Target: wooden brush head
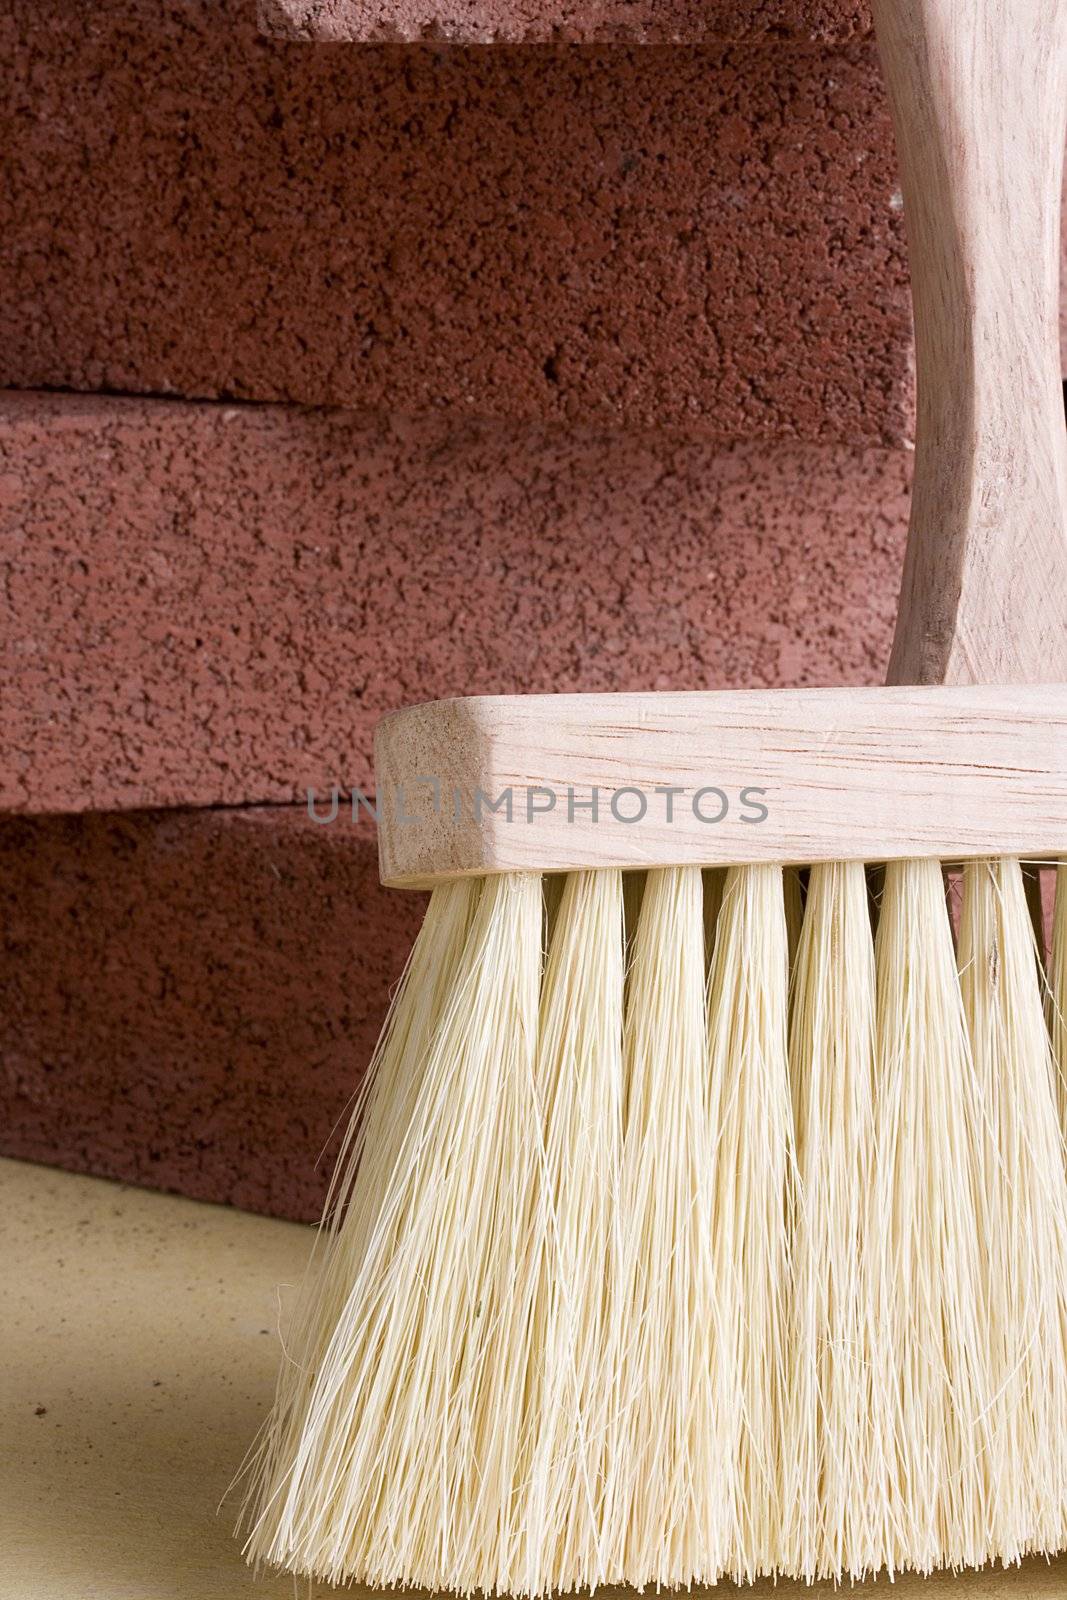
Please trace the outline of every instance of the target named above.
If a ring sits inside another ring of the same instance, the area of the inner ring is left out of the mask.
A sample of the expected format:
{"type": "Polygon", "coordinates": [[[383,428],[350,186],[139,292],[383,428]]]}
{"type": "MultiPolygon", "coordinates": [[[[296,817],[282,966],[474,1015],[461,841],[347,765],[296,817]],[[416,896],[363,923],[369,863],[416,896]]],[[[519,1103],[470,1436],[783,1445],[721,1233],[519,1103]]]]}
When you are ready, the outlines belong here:
{"type": "Polygon", "coordinates": [[[954,859],[1005,854],[1048,856],[1067,845],[1067,685],[1008,688],[944,687],[485,697],[438,702],[394,713],[379,724],[375,744],[381,881],[392,886],[425,887],[450,877],[526,870],[862,860],[933,856],[954,859]]]}

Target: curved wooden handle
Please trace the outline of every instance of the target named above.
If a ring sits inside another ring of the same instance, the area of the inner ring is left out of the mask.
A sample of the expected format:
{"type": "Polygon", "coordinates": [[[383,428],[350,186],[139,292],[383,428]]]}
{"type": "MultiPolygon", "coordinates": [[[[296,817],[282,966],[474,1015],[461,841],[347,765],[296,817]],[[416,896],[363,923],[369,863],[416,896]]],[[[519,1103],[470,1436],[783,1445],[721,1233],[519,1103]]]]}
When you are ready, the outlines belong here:
{"type": "Polygon", "coordinates": [[[893,112],[902,177],[915,311],[918,394],[917,450],[910,531],[889,680],[890,684],[1067,682],[1067,433],[1064,422],[1058,332],[1060,194],[1067,123],[1067,0],[874,0],[876,27],[893,112]]]}

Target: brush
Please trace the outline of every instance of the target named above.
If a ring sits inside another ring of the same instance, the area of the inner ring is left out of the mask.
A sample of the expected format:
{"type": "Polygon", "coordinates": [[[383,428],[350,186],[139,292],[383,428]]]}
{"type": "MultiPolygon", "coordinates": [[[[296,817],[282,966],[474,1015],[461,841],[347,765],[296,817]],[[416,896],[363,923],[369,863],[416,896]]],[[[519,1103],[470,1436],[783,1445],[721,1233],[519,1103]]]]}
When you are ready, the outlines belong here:
{"type": "Polygon", "coordinates": [[[1057,874],[1051,962],[1052,980],[1049,1001],[1049,1020],[1053,1039],[1058,1097],[1061,1113],[1061,1122],[1065,1137],[1067,1137],[1067,863],[1061,863],[1057,874]]]}
{"type": "Polygon", "coordinates": [[[1047,991],[1033,924],[1033,878],[1067,846],[1067,486],[1057,335],[1058,208],[1067,105],[1067,0],[879,0],[874,9],[901,155],[915,303],[919,419],[911,527],[887,688],[472,698],[416,707],[384,719],[376,734],[381,874],[386,885],[432,889],[430,907],[352,1124],[322,1235],[289,1330],[274,1410],[253,1455],[248,1557],[335,1581],[536,1595],[613,1583],[671,1586],[780,1573],[811,1579],[1008,1561],[1067,1543],[1067,1184],[1057,1087],[1067,1071],[1067,890],[1061,870],[1047,991]]]}

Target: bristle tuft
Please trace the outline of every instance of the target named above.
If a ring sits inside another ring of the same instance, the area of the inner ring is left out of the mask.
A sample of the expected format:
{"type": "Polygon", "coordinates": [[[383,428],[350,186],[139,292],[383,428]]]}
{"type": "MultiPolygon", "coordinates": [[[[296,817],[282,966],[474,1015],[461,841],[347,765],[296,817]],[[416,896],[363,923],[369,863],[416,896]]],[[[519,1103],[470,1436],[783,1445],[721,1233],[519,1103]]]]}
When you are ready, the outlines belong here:
{"type": "Polygon", "coordinates": [[[535,1597],[612,1584],[667,1588],[779,1574],[814,1581],[1008,1561],[1067,1544],[1067,868],[1059,868],[1047,996],[1023,869],[1010,860],[974,863],[944,875],[938,862],[593,871],[460,882],[435,891],[344,1144],[324,1226],[289,1331],[274,1411],[251,1461],[249,1558],[338,1582],[535,1597]]]}
{"type": "Polygon", "coordinates": [[[720,1545],[725,1470],[715,1431],[714,1372],[711,1337],[714,1312],[708,1236],[708,1187],[714,1153],[705,1086],[704,962],[701,872],[697,867],[649,871],[645,885],[629,978],[624,1036],[625,1093],[623,1166],[619,1197],[619,1263],[610,1309],[608,1356],[615,1373],[614,1419],[610,1437],[609,1581],[673,1587],[707,1574],[709,1545],[720,1545]]]}
{"type": "Polygon", "coordinates": [[[962,990],[976,1073],[986,1115],[980,1165],[981,1253],[984,1275],[983,1323],[987,1334],[993,1393],[990,1451],[985,1470],[993,1485],[995,1554],[1012,1562],[1033,1549],[1060,1549],[1067,1533],[1067,1372],[1063,1338],[1067,1325],[1067,1192],[1053,1062],[1044,1016],[1032,911],[1018,860],[969,863],[965,869],[959,955],[962,990]]]}
{"type": "Polygon", "coordinates": [[[980,1565],[985,1561],[993,1508],[989,1479],[991,1385],[983,1302],[983,1216],[980,1209],[981,1157],[986,1136],[985,1109],[971,1060],[941,868],[937,861],[904,861],[887,865],[877,936],[876,1161],[868,1229],[875,1275],[873,1396],[876,1446],[870,1472],[886,1469],[883,1522],[876,1547],[876,1565],[927,1572],[942,1565],[980,1565]]]}
{"type": "Polygon", "coordinates": [[[1053,925],[1049,1003],[1050,1025],[1056,1074],[1057,1094],[1063,1138],[1067,1142],[1067,863],[1061,862],[1057,870],[1053,925]]]}
{"type": "Polygon", "coordinates": [[[252,1561],[289,1563],[290,1490],[294,1466],[302,1450],[315,1380],[367,1253],[412,1123],[430,1042],[453,988],[481,887],[477,880],[463,880],[439,887],[433,894],[355,1105],[326,1202],[324,1220],[289,1319],[273,1408],[253,1454],[243,1518],[251,1529],[246,1548],[252,1561]]]}
{"type": "Polygon", "coordinates": [[[884,1471],[872,1471],[871,1289],[867,1243],[867,1216],[873,1167],[875,966],[866,877],[862,864],[839,863],[812,867],[794,980],[790,1057],[797,1146],[797,1199],[791,1280],[789,1415],[781,1451],[786,1480],[783,1568],[810,1581],[820,1577],[863,1576],[875,1563],[875,1528],[884,1521],[884,1471]]]}
{"type": "Polygon", "coordinates": [[[481,1585],[506,1587],[514,1538],[512,1486],[519,1464],[532,1282],[516,1265],[535,1258],[544,1230],[540,1115],[534,1091],[534,1058],[540,966],[542,898],[539,878],[515,874],[485,882],[441,1018],[429,1044],[399,1156],[384,1187],[367,1248],[346,1282],[343,1310],[330,1328],[291,1434],[292,1454],[274,1464],[248,1546],[250,1556],[333,1581],[358,1573],[371,1585],[402,1583],[470,1592],[481,1585]]]}
{"type": "Polygon", "coordinates": [[[517,1486],[516,1522],[519,1532],[511,1589],[517,1593],[563,1590],[604,1581],[607,1575],[604,1533],[611,1479],[609,1448],[614,1402],[614,1375],[606,1349],[617,1256],[617,1206],[622,1154],[624,929],[621,873],[604,871],[569,874],[563,889],[544,977],[536,1074],[544,1124],[545,1189],[550,1216],[533,1299],[531,1345],[536,1354],[529,1382],[527,1460],[517,1486]]]}
{"type": "Polygon", "coordinates": [[[717,1453],[727,1468],[729,1529],[721,1566],[740,1581],[774,1570],[778,1562],[784,1508],[781,1457],[787,1379],[785,1345],[787,1278],[788,1194],[794,1157],[787,1051],[789,962],[785,896],[781,867],[748,866],[730,869],[726,881],[708,987],[708,1088],[716,1144],[711,1219],[711,1245],[715,1278],[716,1369],[718,1422],[717,1453]]]}

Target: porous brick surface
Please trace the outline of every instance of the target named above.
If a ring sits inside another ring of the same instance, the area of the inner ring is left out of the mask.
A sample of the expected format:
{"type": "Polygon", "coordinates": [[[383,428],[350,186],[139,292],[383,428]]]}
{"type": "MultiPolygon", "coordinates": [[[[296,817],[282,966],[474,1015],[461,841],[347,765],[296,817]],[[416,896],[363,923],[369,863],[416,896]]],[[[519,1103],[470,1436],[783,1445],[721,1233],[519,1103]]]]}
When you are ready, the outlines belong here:
{"type": "Polygon", "coordinates": [[[64,396],[7,395],[0,403],[0,679],[0,807],[37,811],[288,802],[334,782],[369,787],[372,728],[380,712],[413,701],[465,693],[878,682],[884,669],[903,549],[909,459],[905,453],[792,446],[723,448],[689,437],[373,419],[334,412],[64,396]]]}
{"type": "Polygon", "coordinates": [[[359,1081],[423,908],[423,898],[380,890],[370,830],[315,825],[299,810],[295,814],[205,813],[0,820],[0,1149],[9,1154],[280,1215],[311,1218],[320,1205],[336,1147],[330,1138],[359,1081]]]}
{"type": "Polygon", "coordinates": [[[322,42],[438,39],[459,43],[633,41],[641,44],[755,39],[842,41],[866,34],[871,26],[869,6],[856,0],[473,0],[300,0],[259,0],[258,13],[261,30],[279,37],[322,42]]]}
{"type": "MultiPolygon", "coordinates": [[[[337,1136],[421,913],[421,899],[380,890],[369,824],[317,826],[294,801],[335,781],[370,787],[370,736],[381,709],[455,692],[878,681],[886,656],[906,512],[907,458],[900,450],[833,448],[830,440],[901,442],[909,428],[908,325],[893,163],[871,46],[793,48],[796,37],[852,34],[847,6],[751,6],[745,48],[323,52],[257,38],[250,0],[121,0],[105,8],[14,0],[0,19],[0,46],[9,65],[0,210],[0,383],[349,405],[360,415],[241,404],[20,394],[0,401],[0,808],[84,814],[0,817],[0,1147],[4,1152],[298,1218],[319,1210],[337,1136]]],[[[724,6],[664,15],[607,6],[575,38],[713,37],[724,6]]],[[[517,22],[485,11],[468,22],[502,40],[517,22]]],[[[571,26],[532,10],[520,38],[571,26]]]]}
{"type": "Polygon", "coordinates": [[[252,0],[162,0],[149,24],[142,0],[114,0],[102,7],[51,0],[9,0],[0,20],[6,86],[0,136],[0,384],[281,401],[602,426],[694,427],[728,438],[774,437],[899,444],[910,426],[909,315],[894,153],[873,43],[794,47],[770,37],[744,46],[316,49],[257,36],[252,0]]]}

